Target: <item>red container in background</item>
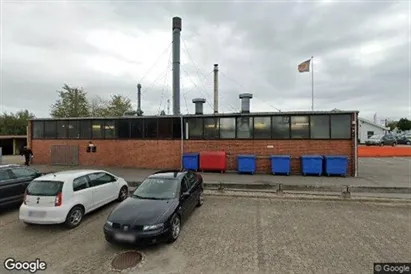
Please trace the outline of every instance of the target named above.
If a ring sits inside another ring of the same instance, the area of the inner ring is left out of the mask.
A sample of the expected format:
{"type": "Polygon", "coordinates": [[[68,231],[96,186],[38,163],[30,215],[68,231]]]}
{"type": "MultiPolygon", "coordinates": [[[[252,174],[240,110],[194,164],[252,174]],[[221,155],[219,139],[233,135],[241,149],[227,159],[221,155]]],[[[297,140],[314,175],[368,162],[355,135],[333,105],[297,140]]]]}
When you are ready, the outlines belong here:
{"type": "Polygon", "coordinates": [[[227,168],[227,156],[226,152],[222,151],[209,151],[207,152],[201,152],[200,155],[199,165],[200,165],[199,169],[203,171],[216,171],[225,172],[227,168]]]}

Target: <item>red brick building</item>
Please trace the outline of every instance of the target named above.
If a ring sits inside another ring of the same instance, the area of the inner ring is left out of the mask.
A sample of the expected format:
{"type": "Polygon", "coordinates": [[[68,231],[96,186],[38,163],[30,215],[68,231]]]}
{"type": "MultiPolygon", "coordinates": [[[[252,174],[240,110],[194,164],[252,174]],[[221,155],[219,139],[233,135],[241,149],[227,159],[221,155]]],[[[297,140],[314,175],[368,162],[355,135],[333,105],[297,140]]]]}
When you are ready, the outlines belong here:
{"type": "Polygon", "coordinates": [[[358,115],[358,111],[340,111],[336,112],[291,112],[257,113],[207,114],[176,116],[151,116],[99,118],[39,119],[30,121],[28,142],[35,154],[34,164],[46,164],[110,166],[161,169],[181,167],[181,153],[208,151],[224,151],[228,153],[228,170],[236,170],[236,156],[240,154],[253,154],[257,156],[257,170],[261,173],[270,173],[269,155],[292,155],[292,174],[300,174],[300,165],[299,156],[304,155],[346,155],[349,160],[348,174],[354,176],[356,172],[356,136],[355,124],[358,115]],[[87,153],[86,149],[90,140],[97,148],[97,153],[87,153]]]}

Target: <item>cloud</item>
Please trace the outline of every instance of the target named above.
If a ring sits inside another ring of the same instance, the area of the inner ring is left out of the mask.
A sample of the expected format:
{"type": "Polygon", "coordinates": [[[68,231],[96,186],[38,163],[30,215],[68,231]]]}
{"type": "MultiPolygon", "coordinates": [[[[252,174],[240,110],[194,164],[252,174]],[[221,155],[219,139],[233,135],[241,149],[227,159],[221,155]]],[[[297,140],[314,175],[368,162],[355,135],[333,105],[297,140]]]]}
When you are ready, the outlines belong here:
{"type": "Polygon", "coordinates": [[[172,100],[171,47],[171,21],[173,16],[180,16],[183,20],[181,47],[181,112],[192,113],[194,109],[192,98],[202,97],[207,99],[205,111],[211,113],[213,101],[213,64],[219,63],[220,111],[229,112],[238,111],[240,107],[239,94],[247,91],[254,94],[251,104],[252,111],[277,111],[308,110],[311,106],[311,73],[297,73],[297,64],[314,56],[315,107],[319,110],[344,109],[359,110],[364,118],[371,118],[376,111],[379,117],[401,117],[410,115],[409,78],[410,65],[409,46],[410,41],[409,6],[407,2],[342,2],[332,1],[314,2],[296,1],[287,3],[201,2],[87,2],[66,1],[62,2],[5,2],[2,6],[2,51],[1,62],[2,86],[0,100],[1,110],[13,111],[27,107],[39,117],[46,117],[63,83],[84,88],[90,96],[98,95],[104,97],[119,93],[136,101],[136,83],[141,82],[143,89],[143,109],[146,114],[156,114],[162,109],[167,109],[167,100],[172,100]]]}

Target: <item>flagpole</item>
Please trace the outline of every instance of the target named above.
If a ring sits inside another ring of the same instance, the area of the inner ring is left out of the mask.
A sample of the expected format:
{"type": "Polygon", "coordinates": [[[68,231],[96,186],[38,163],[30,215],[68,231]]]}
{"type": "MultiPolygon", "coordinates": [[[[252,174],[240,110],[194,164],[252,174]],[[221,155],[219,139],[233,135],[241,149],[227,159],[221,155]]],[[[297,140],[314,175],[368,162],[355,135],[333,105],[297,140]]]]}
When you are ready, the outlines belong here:
{"type": "Polygon", "coordinates": [[[313,55],[311,58],[311,63],[312,79],[312,104],[311,108],[313,112],[314,110],[314,64],[313,55]]]}

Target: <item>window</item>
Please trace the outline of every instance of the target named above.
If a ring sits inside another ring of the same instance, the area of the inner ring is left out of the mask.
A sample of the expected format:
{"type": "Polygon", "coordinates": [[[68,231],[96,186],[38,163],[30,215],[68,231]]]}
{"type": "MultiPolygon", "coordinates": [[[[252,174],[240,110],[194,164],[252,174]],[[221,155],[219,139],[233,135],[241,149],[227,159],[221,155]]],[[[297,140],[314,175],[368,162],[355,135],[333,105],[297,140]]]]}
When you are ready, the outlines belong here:
{"type": "Polygon", "coordinates": [[[32,129],[33,139],[39,139],[44,138],[44,122],[42,121],[32,121],[32,129]]]}
{"type": "Polygon", "coordinates": [[[144,120],[144,138],[151,139],[156,139],[157,137],[157,119],[155,118],[148,118],[144,120]]]}
{"type": "Polygon", "coordinates": [[[125,119],[121,119],[117,121],[117,132],[118,138],[125,139],[126,139],[130,138],[130,134],[131,130],[130,125],[130,120],[125,119]]]}
{"type": "Polygon", "coordinates": [[[248,139],[252,138],[252,117],[245,116],[243,117],[237,117],[237,138],[242,139],[248,139]]]}
{"type": "Polygon", "coordinates": [[[129,137],[139,139],[143,138],[143,128],[144,122],[143,124],[143,119],[134,119],[130,121],[131,132],[130,130],[131,136],[129,137]]]}
{"type": "Polygon", "coordinates": [[[45,121],[44,127],[45,125],[44,136],[46,138],[56,138],[56,121],[45,121]]]}
{"type": "Polygon", "coordinates": [[[203,136],[203,118],[193,118],[188,120],[189,134],[189,139],[201,139],[203,136]]]}
{"type": "Polygon", "coordinates": [[[219,129],[218,118],[204,118],[204,138],[207,139],[218,139],[219,135],[219,129]]]}
{"type": "Polygon", "coordinates": [[[89,174],[88,177],[90,181],[90,185],[93,186],[91,187],[101,185],[115,181],[114,180],[114,179],[111,175],[101,172],[103,173],[97,173],[89,174]]]}
{"type": "Polygon", "coordinates": [[[374,135],[374,131],[367,131],[367,138],[369,138],[374,135]]]}
{"type": "Polygon", "coordinates": [[[10,180],[11,178],[9,171],[5,169],[1,169],[0,172],[0,182],[3,181],[10,180]]]}
{"type": "Polygon", "coordinates": [[[105,139],[112,139],[117,137],[116,134],[115,120],[107,120],[105,121],[104,122],[104,135],[103,135],[105,139]]]}
{"type": "Polygon", "coordinates": [[[68,121],[64,121],[58,120],[57,122],[56,120],[57,127],[56,134],[57,132],[56,137],[62,139],[66,139],[68,134],[68,121]]]}
{"type": "Polygon", "coordinates": [[[77,178],[73,180],[73,191],[79,191],[85,189],[87,189],[89,186],[87,178],[84,176],[77,178]]]}
{"type": "Polygon", "coordinates": [[[104,137],[104,121],[102,120],[95,120],[91,122],[92,138],[95,139],[100,139],[104,137]]]}
{"type": "Polygon", "coordinates": [[[37,172],[31,169],[27,168],[13,168],[12,171],[16,177],[16,178],[20,178],[35,177],[37,173],[37,172]]]}
{"type": "Polygon", "coordinates": [[[182,181],[181,182],[181,194],[189,190],[188,182],[186,177],[183,177],[182,181]]]}
{"type": "Polygon", "coordinates": [[[314,115],[310,117],[310,134],[312,139],[329,139],[330,137],[330,116],[328,115],[314,115]]]}
{"type": "Polygon", "coordinates": [[[188,172],[185,177],[187,181],[186,181],[188,185],[188,189],[189,189],[194,186],[194,185],[197,181],[196,175],[191,172],[188,172]]]}
{"type": "Polygon", "coordinates": [[[308,139],[309,137],[309,117],[307,116],[292,116],[291,119],[291,138],[294,139],[308,139]]]}
{"type": "Polygon", "coordinates": [[[62,192],[63,184],[65,184],[61,181],[41,181],[35,180],[30,183],[26,189],[26,191],[27,195],[40,196],[56,196],[57,194],[62,192]]]}
{"type": "Polygon", "coordinates": [[[158,138],[163,139],[171,139],[173,136],[173,123],[172,119],[166,118],[159,118],[158,121],[158,138]]]}
{"type": "Polygon", "coordinates": [[[80,138],[80,122],[77,120],[70,120],[68,123],[68,138],[76,139],[80,138]]]}
{"type": "Polygon", "coordinates": [[[174,118],[172,119],[173,123],[173,138],[176,139],[181,139],[181,118],[174,118]]]}
{"type": "Polygon", "coordinates": [[[91,121],[89,120],[80,120],[80,138],[83,139],[90,139],[91,137],[91,121]]]}
{"type": "Polygon", "coordinates": [[[269,117],[254,117],[254,138],[257,139],[271,139],[271,118],[269,117]]]}
{"type": "Polygon", "coordinates": [[[228,139],[235,138],[236,133],[235,126],[235,118],[220,118],[220,138],[223,139],[228,139]]]}
{"type": "Polygon", "coordinates": [[[272,124],[272,138],[275,139],[289,139],[290,137],[290,117],[288,116],[273,116],[271,126],[272,124]]]}
{"type": "Polygon", "coordinates": [[[331,115],[331,138],[334,139],[350,139],[351,137],[351,115],[331,115]]]}

